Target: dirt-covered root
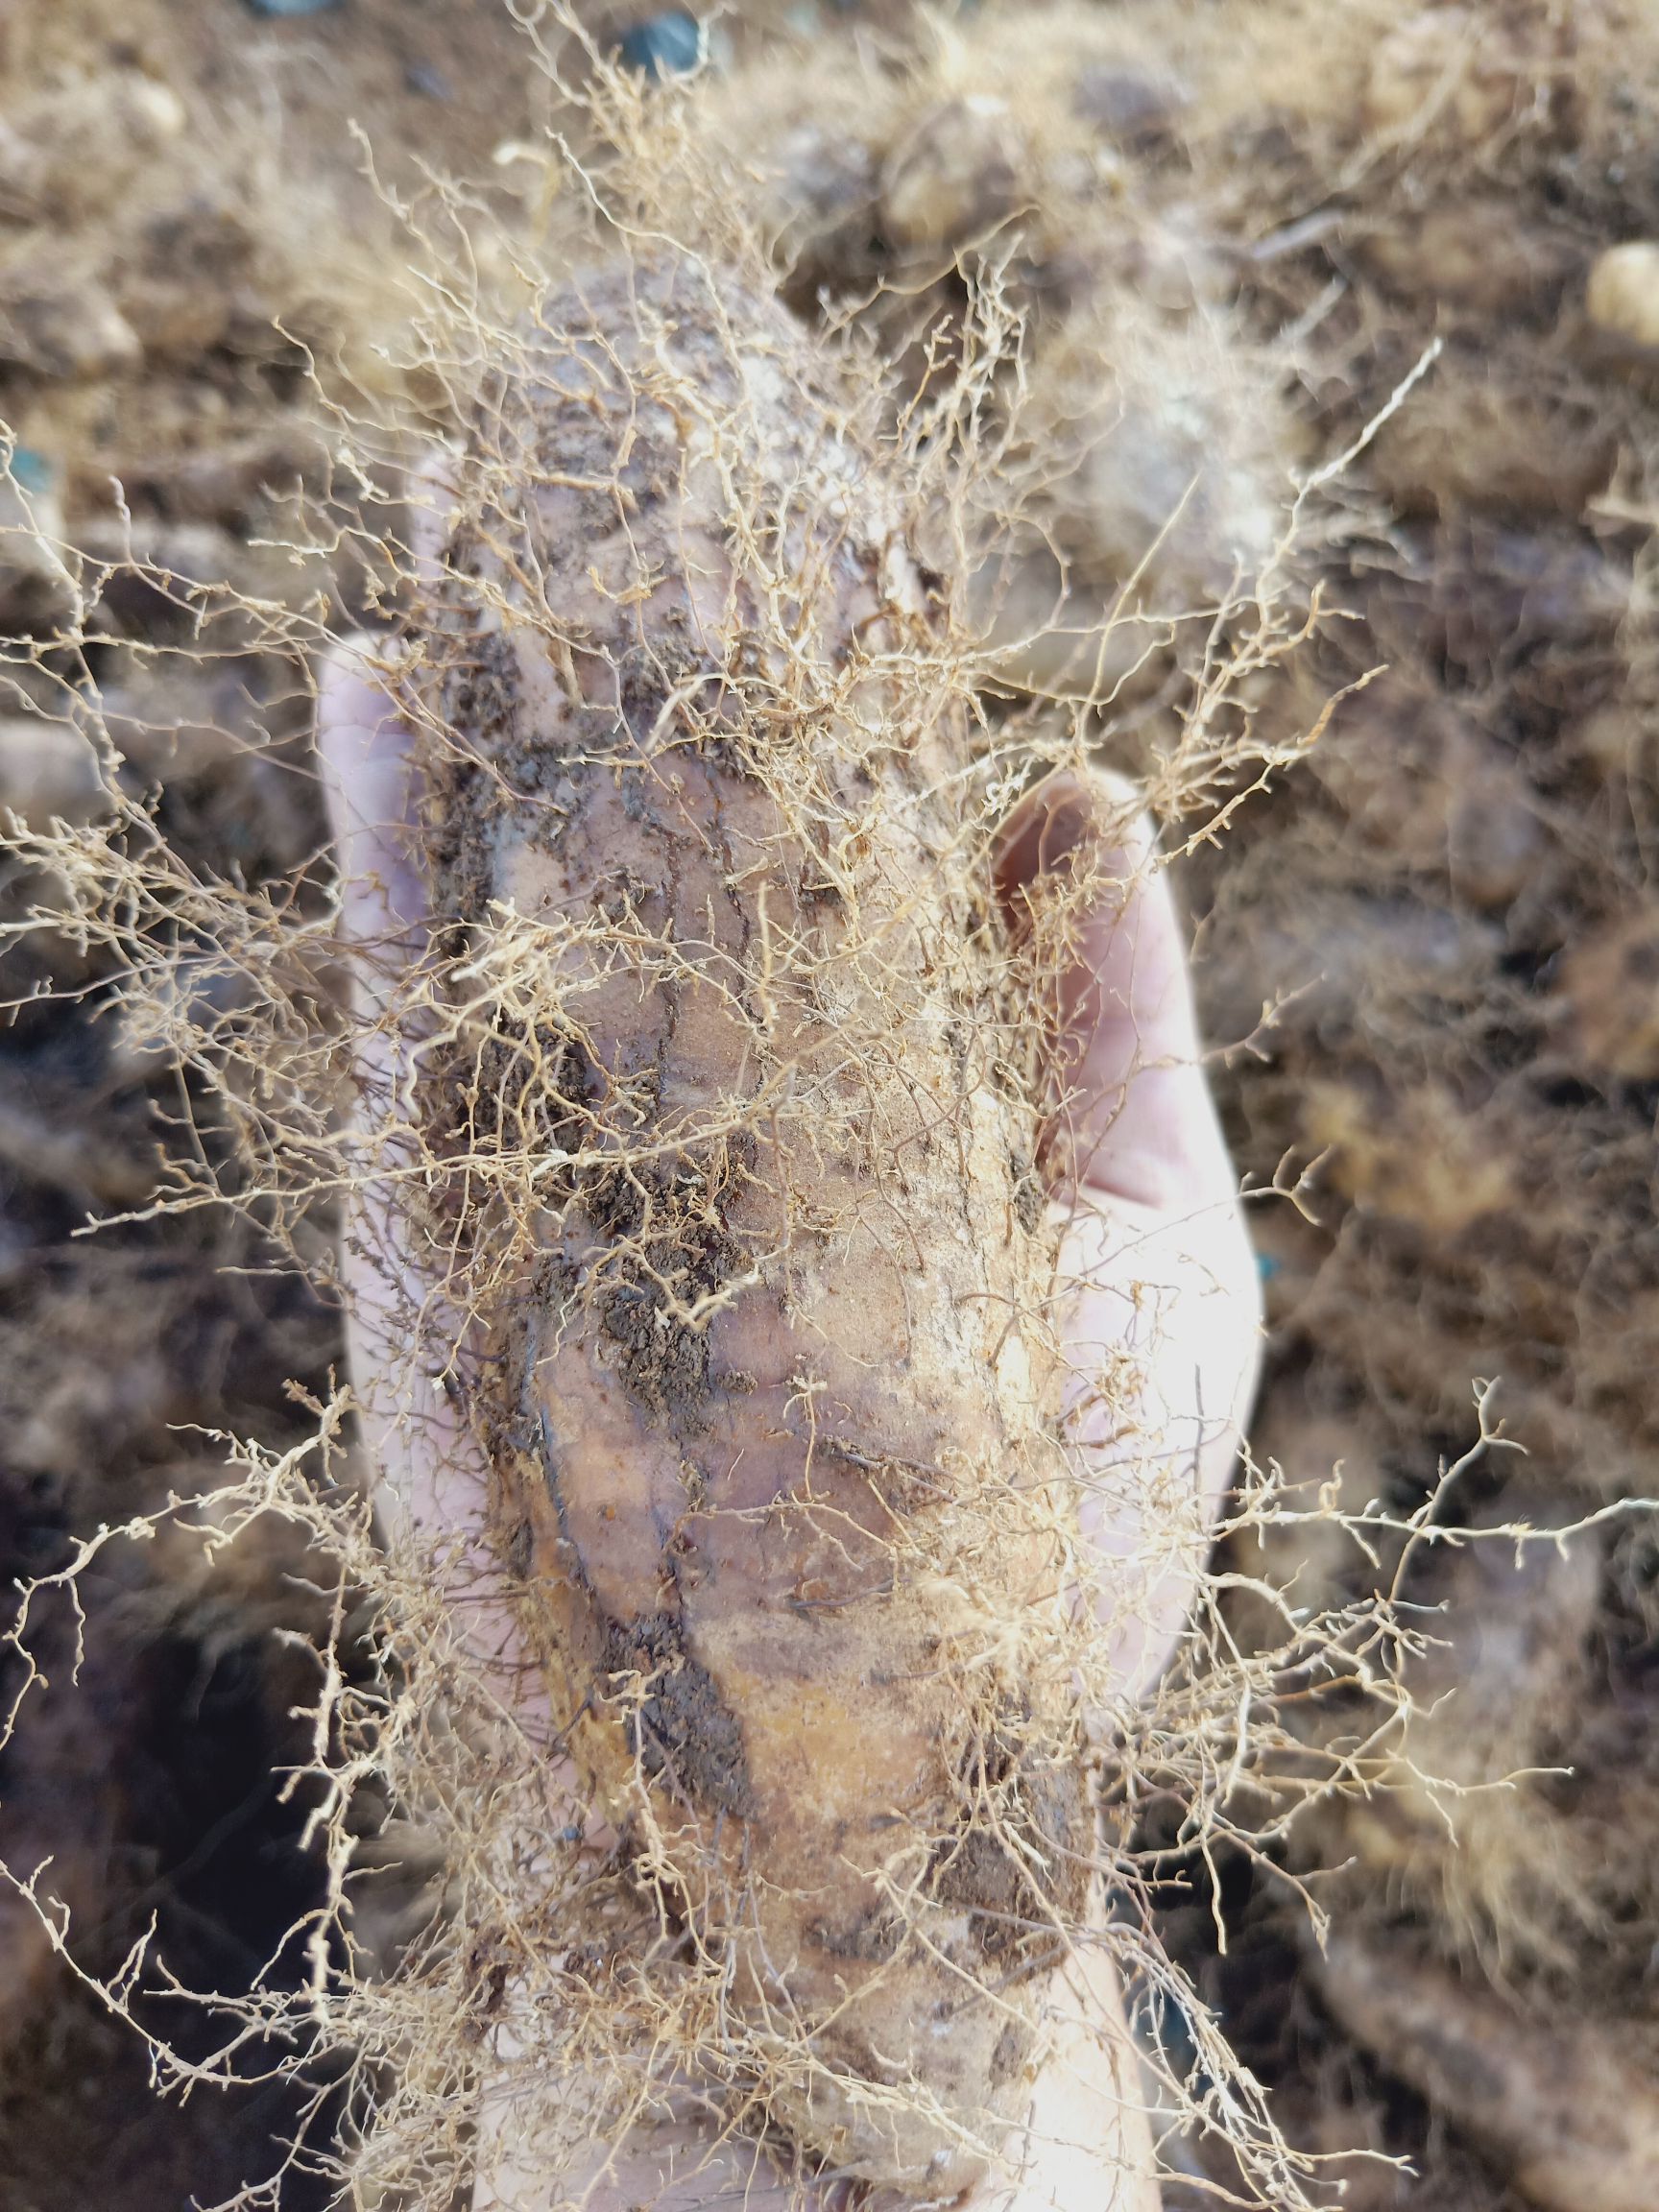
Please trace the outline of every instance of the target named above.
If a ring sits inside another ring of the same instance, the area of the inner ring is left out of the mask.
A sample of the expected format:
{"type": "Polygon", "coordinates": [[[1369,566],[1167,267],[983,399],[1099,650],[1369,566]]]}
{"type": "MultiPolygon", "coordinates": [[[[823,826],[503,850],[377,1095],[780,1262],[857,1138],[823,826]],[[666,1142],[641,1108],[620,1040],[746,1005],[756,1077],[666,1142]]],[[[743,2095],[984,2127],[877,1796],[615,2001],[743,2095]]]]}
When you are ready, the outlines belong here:
{"type": "Polygon", "coordinates": [[[987,826],[947,645],[903,540],[902,486],[878,465],[830,365],[747,278],[666,253],[553,294],[499,347],[456,470],[445,581],[408,626],[408,686],[426,761],[445,1042],[429,1052],[429,1141],[445,1184],[433,1226],[463,1258],[458,1291],[490,1337],[469,1395],[498,1480],[497,1531],[587,1780],[699,1968],[727,1987],[728,2035],[769,2109],[833,2168],[912,2189],[959,2189],[985,2171],[1043,2056],[1028,1992],[1079,1923],[1094,1848],[1061,1653],[1067,1639],[1067,1470],[1042,1424],[1047,1250],[1034,1171],[1037,1096],[1011,1008],[1012,964],[990,905],[987,826]]]}

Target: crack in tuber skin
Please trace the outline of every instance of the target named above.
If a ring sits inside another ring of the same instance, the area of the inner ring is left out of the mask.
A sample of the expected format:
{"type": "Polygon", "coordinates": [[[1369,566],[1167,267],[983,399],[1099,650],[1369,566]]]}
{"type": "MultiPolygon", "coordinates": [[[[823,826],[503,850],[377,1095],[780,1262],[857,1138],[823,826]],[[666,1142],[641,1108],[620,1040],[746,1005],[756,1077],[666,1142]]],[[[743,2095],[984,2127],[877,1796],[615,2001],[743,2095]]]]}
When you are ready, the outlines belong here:
{"type": "Polygon", "coordinates": [[[1039,1114],[973,797],[968,733],[880,472],[859,458],[826,367],[776,303],[666,256],[549,296],[479,404],[443,570],[410,625],[410,717],[422,735],[435,911],[451,961],[451,1031],[425,1092],[433,1150],[456,1168],[432,1228],[469,1255],[485,1345],[472,1394],[493,1470],[493,1518],[571,1752],[640,1884],[726,1986],[733,2028],[772,2117],[829,2170],[939,2199],[980,2180],[1025,2105],[1044,2054],[1033,1989],[1084,1912],[1094,1843],[1065,1652],[1071,1503],[1065,1461],[1041,1414],[1059,1390],[1041,1318],[1055,1256],[1029,1189],[1039,1114]]]}

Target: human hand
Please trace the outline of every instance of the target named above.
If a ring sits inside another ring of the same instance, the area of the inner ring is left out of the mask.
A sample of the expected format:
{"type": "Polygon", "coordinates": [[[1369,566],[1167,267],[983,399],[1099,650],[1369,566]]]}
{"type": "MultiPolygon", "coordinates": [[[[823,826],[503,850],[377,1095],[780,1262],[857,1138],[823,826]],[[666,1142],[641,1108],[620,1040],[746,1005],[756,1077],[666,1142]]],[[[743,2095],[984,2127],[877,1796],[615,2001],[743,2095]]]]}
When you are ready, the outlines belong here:
{"type": "MultiPolygon", "coordinates": [[[[1084,889],[1050,1013],[1056,1100],[1046,1151],[1060,1238],[1060,1312],[1070,1377],[1064,1412],[1087,1482],[1081,1509],[1117,1708],[1126,1713],[1162,1673],[1180,1637],[1254,1382],[1260,1313],[1256,1273],[1237,1206],[1230,1165],[1202,1070],[1179,927],[1148,830],[1106,779],[1051,777],[1018,808],[999,844],[997,889],[1017,930],[1058,870],[1076,870],[1084,889]]],[[[380,1149],[386,1177],[356,1191],[345,1252],[353,1376],[389,1520],[406,1540],[445,1551],[470,1642],[533,1738],[549,1726],[538,1673],[488,1545],[486,1464],[449,1399],[425,1391],[410,1348],[443,1295],[415,1255],[396,1189],[397,1137],[380,1149]]],[[[397,1094],[404,1045],[389,1019],[400,973],[424,950],[425,898],[410,854],[410,750],[405,731],[368,664],[342,653],[324,671],[318,731],[340,854],[343,933],[351,947],[364,1040],[358,1074],[368,1115],[397,1094]]],[[[1113,1969],[1095,1950],[1063,1968],[1052,1988],[1053,2056],[1036,2088],[1021,2177],[982,2191],[985,2212],[1152,2212],[1158,2202],[1150,2137],[1113,1969]]],[[[622,2153],[559,2181],[595,2212],[638,2205],[691,2212],[727,2201],[774,2212],[800,2200],[756,2149],[711,2143],[689,2121],[637,2131],[622,2153]]],[[[476,2207],[528,2212],[548,2202],[549,2176],[515,2170],[486,2087],[476,2207]]]]}

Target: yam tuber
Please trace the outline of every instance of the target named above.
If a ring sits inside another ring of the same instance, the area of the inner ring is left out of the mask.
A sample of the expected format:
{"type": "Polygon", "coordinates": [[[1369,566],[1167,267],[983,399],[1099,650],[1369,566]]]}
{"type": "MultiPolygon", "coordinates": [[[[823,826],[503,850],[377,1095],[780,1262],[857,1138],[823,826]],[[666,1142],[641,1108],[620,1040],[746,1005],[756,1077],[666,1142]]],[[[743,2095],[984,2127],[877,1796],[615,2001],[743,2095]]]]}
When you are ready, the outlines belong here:
{"type": "Polygon", "coordinates": [[[1025,2105],[1043,2052],[1035,1993],[1083,1911],[1093,1841],[1064,1648],[1070,1611],[1065,1460],[1041,1413],[1054,1392],[1038,1316],[1053,1261],[1034,1170],[1039,1113],[1012,954],[997,916],[967,719],[902,529],[903,500],[853,421],[831,367],[772,300],[690,259],[661,256],[549,295],[487,378],[457,469],[442,572],[410,624],[409,710],[427,763],[428,858],[445,975],[423,1113],[453,1205],[434,1204],[482,1329],[471,1404],[493,1464],[493,1525],[580,1771],[678,1951],[716,1975],[740,2087],[827,2169],[937,2198],[974,2182],[1025,2105]]]}

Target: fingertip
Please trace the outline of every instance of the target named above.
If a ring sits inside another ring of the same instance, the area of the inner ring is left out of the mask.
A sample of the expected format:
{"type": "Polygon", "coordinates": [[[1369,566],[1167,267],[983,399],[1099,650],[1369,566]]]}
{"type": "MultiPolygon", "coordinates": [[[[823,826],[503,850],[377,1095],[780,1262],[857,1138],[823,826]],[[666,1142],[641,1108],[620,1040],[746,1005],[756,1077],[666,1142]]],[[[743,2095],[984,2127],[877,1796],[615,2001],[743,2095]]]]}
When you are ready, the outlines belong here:
{"type": "Polygon", "coordinates": [[[405,494],[408,515],[409,545],[417,581],[429,585],[443,575],[443,550],[455,525],[456,489],[455,478],[461,456],[458,446],[440,445],[429,449],[411,473],[405,494]]]}
{"type": "Polygon", "coordinates": [[[342,881],[342,911],[348,936],[360,943],[393,939],[422,926],[428,902],[410,854],[417,825],[412,735],[394,700],[395,668],[379,640],[357,632],[333,642],[318,670],[316,745],[342,881]]]}
{"type": "Polygon", "coordinates": [[[1137,788],[1127,777],[1100,767],[1067,767],[1052,771],[1023,794],[999,830],[993,855],[994,883],[1004,913],[1018,931],[1030,925],[1029,892],[1036,881],[1084,851],[1089,853],[1093,874],[1097,860],[1120,854],[1127,873],[1140,874],[1155,854],[1155,835],[1137,788]]]}
{"type": "Polygon", "coordinates": [[[1033,957],[1035,988],[1045,997],[1052,1028],[1049,1077],[1054,1100],[1044,1149],[1056,1185],[1089,1188],[1163,1207],[1214,1198],[1226,1159],[1201,1066],[1184,935],[1150,820],[1131,781],[1105,769],[1066,767],[1042,780],[1012,812],[993,857],[997,891],[1014,936],[1033,957]]]}
{"type": "Polygon", "coordinates": [[[328,782],[330,799],[351,795],[364,763],[377,757],[400,756],[408,740],[393,698],[391,667],[379,640],[362,631],[349,633],[331,642],[317,668],[317,750],[328,782]]]}

